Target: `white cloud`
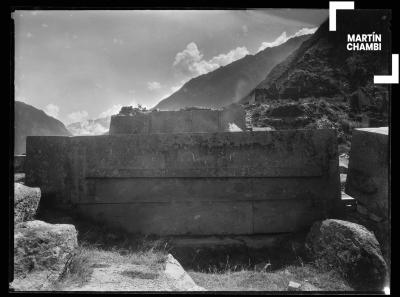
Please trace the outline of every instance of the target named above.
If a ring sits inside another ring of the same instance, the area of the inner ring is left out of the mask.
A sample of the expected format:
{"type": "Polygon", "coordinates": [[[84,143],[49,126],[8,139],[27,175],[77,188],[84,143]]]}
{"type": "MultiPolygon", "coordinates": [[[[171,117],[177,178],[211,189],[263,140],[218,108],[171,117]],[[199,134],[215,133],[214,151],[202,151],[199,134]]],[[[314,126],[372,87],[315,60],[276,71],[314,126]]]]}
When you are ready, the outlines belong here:
{"type": "Polygon", "coordinates": [[[56,105],[52,104],[48,104],[46,107],[45,105],[44,112],[50,116],[55,117],[53,118],[57,118],[59,113],[60,108],[56,105]]]}
{"type": "Polygon", "coordinates": [[[88,112],[84,110],[83,111],[79,111],[73,112],[67,115],[68,123],[71,123],[78,122],[82,121],[88,117],[88,112]]]}
{"type": "Polygon", "coordinates": [[[33,36],[34,35],[30,32],[29,32],[26,34],[27,38],[32,38],[33,36]]]}
{"type": "Polygon", "coordinates": [[[220,66],[224,66],[244,57],[245,56],[249,54],[249,53],[246,47],[237,47],[236,49],[232,50],[226,54],[221,54],[217,56],[212,58],[208,63],[210,64],[219,65],[215,67],[217,68],[220,66]]]}
{"type": "Polygon", "coordinates": [[[41,26],[45,28],[49,27],[48,26],[47,24],[43,23],[41,26]]]}
{"type": "Polygon", "coordinates": [[[109,123],[104,123],[104,125],[98,122],[91,120],[84,120],[84,121],[70,125],[67,127],[73,135],[101,135],[108,131],[109,123]]]}
{"type": "Polygon", "coordinates": [[[294,34],[290,36],[287,36],[286,32],[284,32],[273,41],[271,42],[263,42],[260,47],[259,46],[258,52],[263,50],[267,48],[274,47],[280,45],[284,43],[291,38],[309,34],[313,34],[318,28],[316,27],[314,28],[303,28],[298,31],[294,34]]]}
{"type": "Polygon", "coordinates": [[[173,86],[170,88],[171,94],[174,93],[179,90],[182,86],[183,85],[175,85],[177,86],[173,86]]]}
{"type": "Polygon", "coordinates": [[[101,118],[109,117],[113,115],[118,114],[122,107],[122,105],[121,104],[117,104],[115,105],[114,105],[105,111],[101,113],[100,113],[98,117],[101,118]]]}
{"type": "Polygon", "coordinates": [[[316,33],[314,32],[319,28],[317,27],[313,28],[303,28],[301,29],[292,36],[293,37],[301,36],[304,35],[316,33]]]}
{"type": "Polygon", "coordinates": [[[119,44],[120,45],[124,44],[124,40],[119,38],[113,38],[113,43],[115,44],[119,44]]]}
{"type": "MultiPolygon", "coordinates": [[[[223,53],[206,60],[195,42],[190,42],[185,49],[177,53],[173,65],[174,69],[181,73],[187,78],[192,78],[209,72],[238,60],[249,54],[247,47],[238,47],[232,50],[227,53],[223,53]]],[[[285,31],[272,42],[263,42],[257,52],[265,49],[265,48],[277,46],[284,43],[289,39],[295,37],[314,33],[318,28],[303,28],[289,37],[285,31]]],[[[242,26],[243,34],[248,32],[247,26],[242,26]]],[[[148,82],[148,89],[155,89],[157,88],[151,88],[148,82]]]]}
{"type": "Polygon", "coordinates": [[[147,84],[147,88],[152,91],[155,90],[159,89],[161,88],[161,84],[158,82],[154,81],[152,82],[148,82],[147,84]]]}
{"type": "Polygon", "coordinates": [[[232,50],[225,54],[221,54],[212,58],[208,61],[203,59],[203,54],[199,50],[196,43],[192,42],[187,45],[185,49],[177,54],[174,61],[173,66],[179,71],[186,76],[193,77],[204,74],[226,65],[245,56],[249,53],[246,47],[238,47],[232,50]]]}
{"type": "Polygon", "coordinates": [[[282,44],[288,40],[288,38],[285,31],[273,41],[271,42],[263,42],[259,48],[258,51],[261,51],[265,49],[265,48],[274,47],[279,45],[282,44]]]}

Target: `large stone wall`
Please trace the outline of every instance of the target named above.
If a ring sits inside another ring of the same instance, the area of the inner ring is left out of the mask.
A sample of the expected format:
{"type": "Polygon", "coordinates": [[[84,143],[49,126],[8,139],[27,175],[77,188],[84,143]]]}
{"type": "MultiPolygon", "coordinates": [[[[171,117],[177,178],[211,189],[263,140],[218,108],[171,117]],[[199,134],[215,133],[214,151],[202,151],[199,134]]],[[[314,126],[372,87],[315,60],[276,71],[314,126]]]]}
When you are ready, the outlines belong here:
{"type": "Polygon", "coordinates": [[[116,115],[112,116],[110,126],[110,135],[119,134],[139,134],[166,133],[213,132],[218,132],[229,131],[229,123],[234,124],[244,131],[246,129],[245,120],[245,112],[242,107],[233,106],[221,110],[201,109],[170,111],[165,111],[139,112],[134,115],[116,115]]]}
{"type": "Polygon", "coordinates": [[[292,131],[151,134],[67,137],[27,137],[26,184],[30,186],[40,186],[44,197],[49,193],[54,205],[73,207],[83,215],[137,233],[167,235],[258,234],[296,231],[310,226],[314,220],[328,217],[340,204],[340,183],[339,179],[336,134],[334,130],[298,130],[292,131]]]}
{"type": "Polygon", "coordinates": [[[371,211],[381,217],[385,218],[389,218],[389,189],[388,185],[389,177],[389,150],[388,127],[380,128],[360,128],[353,131],[346,186],[345,192],[353,197],[371,211]]]}
{"type": "Polygon", "coordinates": [[[25,171],[25,155],[14,155],[14,173],[24,173],[25,171]]]}

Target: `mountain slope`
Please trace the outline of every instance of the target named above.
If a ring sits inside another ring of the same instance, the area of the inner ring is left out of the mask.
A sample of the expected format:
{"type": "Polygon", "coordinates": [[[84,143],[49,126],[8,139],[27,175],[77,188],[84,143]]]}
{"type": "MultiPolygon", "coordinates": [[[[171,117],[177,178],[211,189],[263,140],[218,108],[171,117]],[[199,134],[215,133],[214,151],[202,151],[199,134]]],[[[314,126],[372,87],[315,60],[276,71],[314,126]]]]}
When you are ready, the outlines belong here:
{"type": "Polygon", "coordinates": [[[328,20],[321,25],[319,29],[284,61],[274,67],[263,81],[245,98],[240,102],[244,103],[252,98],[260,102],[270,99],[295,99],[311,97],[326,97],[341,96],[345,98],[360,88],[365,88],[364,92],[373,97],[376,93],[382,91],[379,85],[373,85],[373,75],[379,75],[388,74],[390,37],[388,22],[389,16],[387,11],[367,11],[342,12],[338,18],[338,27],[336,32],[330,32],[328,20]],[[382,51],[347,51],[347,34],[362,33],[369,34],[373,32],[382,34],[382,51]]]}
{"type": "Polygon", "coordinates": [[[338,15],[336,32],[329,31],[329,21],[324,22],[319,29],[284,61],[274,67],[262,82],[252,91],[240,101],[245,107],[249,124],[254,127],[261,127],[271,129],[309,129],[332,128],[337,129],[339,148],[341,152],[348,152],[351,142],[352,128],[388,126],[390,105],[390,86],[372,83],[374,75],[389,75],[390,61],[390,12],[386,10],[358,10],[356,11],[341,11],[338,15]],[[370,33],[382,34],[382,51],[347,51],[347,34],[372,34],[370,33]]]}
{"type": "Polygon", "coordinates": [[[25,153],[26,149],[26,136],[70,136],[71,134],[67,129],[62,122],[54,118],[49,116],[43,111],[32,106],[19,101],[15,101],[15,139],[14,154],[20,154],[25,153]]]}
{"type": "Polygon", "coordinates": [[[202,107],[219,108],[230,104],[236,102],[258,85],[275,65],[282,61],[304,41],[312,35],[304,35],[289,39],[286,43],[272,48],[268,48],[254,55],[248,55],[241,59],[208,73],[192,79],[184,85],[175,93],[158,103],[154,108],[164,110],[174,110],[186,107],[198,106],[202,107]]]}

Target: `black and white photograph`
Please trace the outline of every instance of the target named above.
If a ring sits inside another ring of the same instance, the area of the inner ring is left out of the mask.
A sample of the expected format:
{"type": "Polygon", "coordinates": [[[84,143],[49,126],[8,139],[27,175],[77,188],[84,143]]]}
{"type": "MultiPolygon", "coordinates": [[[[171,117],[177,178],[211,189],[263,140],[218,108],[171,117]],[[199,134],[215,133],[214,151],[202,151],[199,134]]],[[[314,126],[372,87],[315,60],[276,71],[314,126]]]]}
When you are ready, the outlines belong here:
{"type": "Polygon", "coordinates": [[[392,22],[400,13],[389,8],[358,8],[358,1],[326,1],[321,8],[145,7],[89,7],[10,6],[11,43],[9,196],[9,292],[154,293],[184,292],[189,294],[230,293],[282,294],[333,293],[341,294],[374,293],[391,295],[391,121],[392,87],[399,84],[399,60],[392,41],[397,31],[392,22]]]}

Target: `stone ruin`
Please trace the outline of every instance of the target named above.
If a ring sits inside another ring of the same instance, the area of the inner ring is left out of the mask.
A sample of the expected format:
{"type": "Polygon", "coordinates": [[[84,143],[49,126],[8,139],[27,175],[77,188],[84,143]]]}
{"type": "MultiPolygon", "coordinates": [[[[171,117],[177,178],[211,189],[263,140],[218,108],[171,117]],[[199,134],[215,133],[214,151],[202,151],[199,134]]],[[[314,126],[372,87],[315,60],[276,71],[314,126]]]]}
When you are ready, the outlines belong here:
{"type": "Polygon", "coordinates": [[[190,109],[175,111],[135,111],[128,108],[111,118],[110,135],[69,137],[57,136],[27,136],[26,171],[26,185],[41,188],[43,202],[61,208],[72,210],[95,221],[104,222],[132,233],[167,235],[240,235],[265,234],[297,231],[309,228],[314,221],[332,216],[341,207],[336,130],[298,130],[245,132],[245,115],[238,107],[233,113],[228,110],[190,109]],[[227,132],[229,123],[234,123],[244,131],[235,133],[227,132]]]}
{"type": "Polygon", "coordinates": [[[110,128],[109,134],[144,134],[163,133],[216,132],[230,131],[230,126],[234,123],[241,131],[246,131],[245,115],[245,111],[240,107],[233,105],[228,108],[221,109],[221,110],[201,108],[188,108],[176,111],[143,111],[129,107],[122,108],[120,113],[111,117],[110,128]]]}
{"type": "Polygon", "coordinates": [[[389,150],[388,127],[382,127],[378,128],[357,128],[353,132],[349,163],[349,170],[346,185],[346,193],[358,200],[358,203],[364,206],[371,212],[383,219],[389,219],[389,166],[389,150]]]}

